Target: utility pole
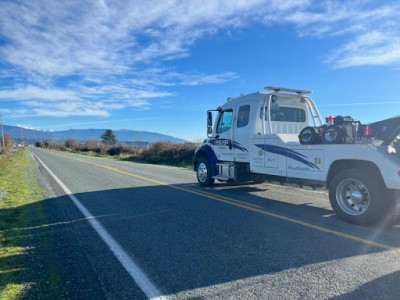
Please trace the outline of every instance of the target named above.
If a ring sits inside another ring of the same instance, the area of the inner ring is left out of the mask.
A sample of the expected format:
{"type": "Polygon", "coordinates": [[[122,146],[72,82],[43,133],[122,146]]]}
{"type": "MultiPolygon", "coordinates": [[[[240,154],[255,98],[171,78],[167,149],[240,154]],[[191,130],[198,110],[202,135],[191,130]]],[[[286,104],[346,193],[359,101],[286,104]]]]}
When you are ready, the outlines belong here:
{"type": "Polygon", "coordinates": [[[1,113],[0,116],[0,122],[1,126],[2,140],[3,152],[5,149],[5,141],[4,134],[3,123],[3,119],[1,113]]]}
{"type": "Polygon", "coordinates": [[[23,148],[24,146],[24,144],[23,137],[24,139],[23,134],[23,129],[21,126],[20,130],[21,128],[21,144],[23,148]]]}

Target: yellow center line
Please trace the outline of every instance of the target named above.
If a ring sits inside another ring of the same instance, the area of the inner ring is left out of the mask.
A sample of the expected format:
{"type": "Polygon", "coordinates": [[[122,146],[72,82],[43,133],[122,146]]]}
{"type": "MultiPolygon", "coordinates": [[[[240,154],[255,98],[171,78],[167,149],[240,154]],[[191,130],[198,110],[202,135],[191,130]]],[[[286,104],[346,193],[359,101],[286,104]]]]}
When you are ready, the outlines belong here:
{"type": "Polygon", "coordinates": [[[115,172],[126,175],[149,182],[164,186],[167,186],[179,190],[205,197],[214,200],[225,203],[269,216],[275,218],[306,227],[355,241],[356,241],[383,249],[400,253],[400,248],[398,248],[388,245],[365,239],[354,235],[344,233],[317,225],[295,219],[278,214],[266,211],[259,206],[253,204],[227,197],[221,196],[187,187],[182,187],[160,181],[124,171],[117,168],[88,161],[82,159],[74,158],[59,154],[55,154],[55,155],[95,166],[115,172]]]}

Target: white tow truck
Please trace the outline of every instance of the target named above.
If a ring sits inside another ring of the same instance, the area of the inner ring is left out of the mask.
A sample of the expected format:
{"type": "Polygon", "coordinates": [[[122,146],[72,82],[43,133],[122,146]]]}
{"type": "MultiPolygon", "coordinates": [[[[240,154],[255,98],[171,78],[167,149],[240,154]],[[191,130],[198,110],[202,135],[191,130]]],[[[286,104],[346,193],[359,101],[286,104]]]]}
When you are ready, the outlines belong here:
{"type": "Polygon", "coordinates": [[[400,160],[399,139],[400,127],[392,128],[382,141],[374,137],[369,126],[365,126],[366,136],[361,135],[349,142],[336,142],[337,131],[329,131],[330,126],[324,122],[313,100],[308,95],[310,91],[276,87],[266,87],[264,92],[257,92],[235,98],[228,98],[227,102],[216,109],[207,111],[207,139],[195,151],[194,166],[199,184],[204,187],[213,186],[214,180],[236,182],[259,182],[276,179],[283,183],[288,181],[306,185],[321,185],[328,188],[331,205],[339,217],[351,223],[367,225],[391,220],[397,217],[400,188],[400,160]],[[313,143],[299,143],[300,132],[307,139],[313,139],[313,143]],[[316,141],[307,129],[311,129],[312,134],[323,135],[322,141],[316,141]],[[213,125],[213,110],[219,113],[213,125]]]}

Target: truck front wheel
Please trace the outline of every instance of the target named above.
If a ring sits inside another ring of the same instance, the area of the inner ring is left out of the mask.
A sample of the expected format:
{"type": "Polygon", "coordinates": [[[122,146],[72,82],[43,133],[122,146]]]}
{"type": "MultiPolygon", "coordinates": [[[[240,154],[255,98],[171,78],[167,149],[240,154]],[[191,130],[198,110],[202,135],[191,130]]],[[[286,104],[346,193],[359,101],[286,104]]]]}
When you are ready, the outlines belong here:
{"type": "Polygon", "coordinates": [[[361,225],[369,225],[381,222],[389,223],[392,219],[391,213],[394,211],[394,198],[391,192],[386,188],[382,179],[377,175],[366,170],[350,169],[345,169],[337,173],[332,180],[329,187],[329,197],[331,205],[339,217],[348,222],[361,225]]]}
{"type": "Polygon", "coordinates": [[[200,157],[198,161],[196,170],[197,178],[198,181],[201,186],[206,187],[212,186],[214,182],[214,178],[212,178],[211,166],[210,163],[208,159],[204,157],[200,157]]]}

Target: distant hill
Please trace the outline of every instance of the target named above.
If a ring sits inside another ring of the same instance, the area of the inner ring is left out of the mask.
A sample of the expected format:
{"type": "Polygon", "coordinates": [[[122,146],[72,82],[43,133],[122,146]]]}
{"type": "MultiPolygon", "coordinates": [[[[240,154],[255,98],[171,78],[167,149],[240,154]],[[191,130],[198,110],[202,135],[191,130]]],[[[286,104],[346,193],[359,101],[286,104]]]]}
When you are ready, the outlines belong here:
{"type": "MultiPolygon", "coordinates": [[[[61,139],[72,138],[82,141],[93,139],[101,140],[100,135],[107,129],[73,129],[62,131],[43,131],[23,128],[24,140],[32,142],[39,140],[61,139]]],[[[128,142],[138,140],[149,142],[164,141],[170,141],[178,143],[186,142],[185,140],[171,136],[152,132],[122,129],[120,130],[113,130],[117,138],[118,142],[128,142]]],[[[21,127],[4,125],[4,133],[12,136],[14,140],[19,141],[21,136],[21,127]]]]}

